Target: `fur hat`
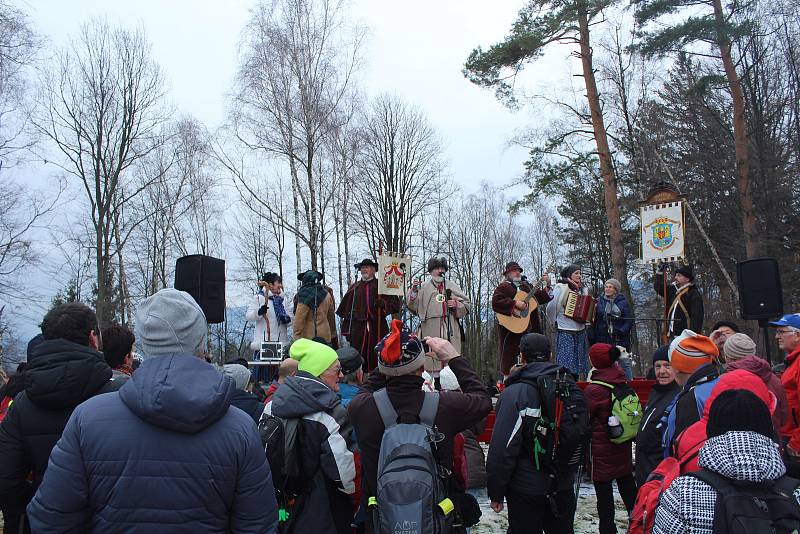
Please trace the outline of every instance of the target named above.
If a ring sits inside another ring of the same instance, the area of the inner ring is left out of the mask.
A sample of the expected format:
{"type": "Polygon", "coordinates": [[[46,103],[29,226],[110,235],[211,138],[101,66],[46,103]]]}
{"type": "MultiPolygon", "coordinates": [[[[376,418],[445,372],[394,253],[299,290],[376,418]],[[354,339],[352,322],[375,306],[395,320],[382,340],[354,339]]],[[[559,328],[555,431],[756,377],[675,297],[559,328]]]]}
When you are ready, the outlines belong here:
{"type": "Polygon", "coordinates": [[[387,376],[401,376],[415,372],[424,365],[425,350],[422,343],[400,320],[394,319],[391,325],[391,332],[384,337],[375,348],[378,355],[378,366],[381,373],[387,376]]]}
{"type": "Polygon", "coordinates": [[[687,278],[691,281],[695,280],[694,279],[694,275],[693,271],[691,267],[687,265],[683,265],[685,266],[678,267],[675,271],[676,274],[681,274],[687,278]]]}
{"type": "Polygon", "coordinates": [[[699,368],[706,364],[710,363],[719,356],[719,351],[717,347],[710,338],[696,333],[690,330],[686,329],[670,343],[669,350],[669,357],[671,366],[677,372],[691,374],[699,368]]]}
{"type": "Polygon", "coordinates": [[[427,266],[427,270],[430,274],[435,268],[441,268],[446,271],[448,270],[448,263],[446,258],[442,257],[434,257],[429,260],[427,266]]]}

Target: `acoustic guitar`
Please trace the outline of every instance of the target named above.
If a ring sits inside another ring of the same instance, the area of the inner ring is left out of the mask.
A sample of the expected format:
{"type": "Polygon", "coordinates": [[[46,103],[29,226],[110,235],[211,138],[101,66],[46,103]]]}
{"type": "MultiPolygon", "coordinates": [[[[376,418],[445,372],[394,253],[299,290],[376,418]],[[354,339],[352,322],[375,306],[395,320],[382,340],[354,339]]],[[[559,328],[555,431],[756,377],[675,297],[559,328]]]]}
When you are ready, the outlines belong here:
{"type": "Polygon", "coordinates": [[[519,311],[515,311],[516,315],[495,314],[498,322],[505,328],[511,332],[519,334],[527,331],[529,327],[531,315],[538,307],[538,302],[534,297],[535,290],[532,290],[530,294],[520,290],[515,294],[514,301],[521,301],[529,305],[526,309],[519,311]]]}

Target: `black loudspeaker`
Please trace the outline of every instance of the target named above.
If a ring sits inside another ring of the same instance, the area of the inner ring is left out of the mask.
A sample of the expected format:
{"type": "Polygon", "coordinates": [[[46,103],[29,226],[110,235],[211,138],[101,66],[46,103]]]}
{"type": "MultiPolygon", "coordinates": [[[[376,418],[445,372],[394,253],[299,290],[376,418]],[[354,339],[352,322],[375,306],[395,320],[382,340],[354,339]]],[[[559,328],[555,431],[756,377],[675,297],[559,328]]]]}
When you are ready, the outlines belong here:
{"type": "Polygon", "coordinates": [[[770,319],[779,317],[783,315],[783,307],[782,288],[779,269],[777,261],[772,258],[757,258],[737,263],[737,280],[739,288],[739,296],[742,319],[770,319]]]}
{"type": "Polygon", "coordinates": [[[225,316],[225,260],[202,255],[190,255],[179,258],[176,262],[175,279],[175,289],[188,292],[202,308],[208,323],[212,324],[224,322],[225,316]]]}

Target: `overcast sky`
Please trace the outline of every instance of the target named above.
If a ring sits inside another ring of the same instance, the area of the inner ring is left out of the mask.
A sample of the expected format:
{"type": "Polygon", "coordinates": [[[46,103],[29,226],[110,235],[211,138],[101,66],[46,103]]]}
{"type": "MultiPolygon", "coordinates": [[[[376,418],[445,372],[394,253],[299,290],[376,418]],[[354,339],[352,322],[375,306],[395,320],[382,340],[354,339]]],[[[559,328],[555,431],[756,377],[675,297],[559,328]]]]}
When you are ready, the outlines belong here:
{"type": "MultiPolygon", "coordinates": [[[[496,101],[492,92],[470,84],[460,72],[470,51],[477,45],[488,45],[504,38],[523,0],[457,0],[386,2],[375,0],[359,0],[350,4],[351,19],[368,28],[368,36],[363,49],[364,66],[358,78],[367,96],[389,91],[422,108],[443,139],[449,176],[467,193],[474,192],[483,179],[497,185],[510,183],[520,175],[527,152],[519,147],[509,147],[509,140],[520,127],[542,123],[550,110],[534,109],[512,112],[496,101]]],[[[230,89],[237,62],[237,43],[255,0],[28,0],[20,5],[27,10],[37,31],[48,38],[52,47],[64,46],[83,22],[92,17],[105,17],[113,24],[144,27],[152,44],[154,58],[162,67],[169,86],[169,97],[178,112],[194,115],[213,130],[225,120],[226,94],[230,89]]],[[[571,83],[567,49],[557,50],[527,70],[526,77],[536,87],[546,90],[571,83]]],[[[38,285],[35,306],[45,310],[50,298],[67,281],[47,280],[38,285]]],[[[521,196],[525,190],[509,191],[509,196],[521,196]]],[[[34,171],[40,177],[47,173],[34,171]]]]}

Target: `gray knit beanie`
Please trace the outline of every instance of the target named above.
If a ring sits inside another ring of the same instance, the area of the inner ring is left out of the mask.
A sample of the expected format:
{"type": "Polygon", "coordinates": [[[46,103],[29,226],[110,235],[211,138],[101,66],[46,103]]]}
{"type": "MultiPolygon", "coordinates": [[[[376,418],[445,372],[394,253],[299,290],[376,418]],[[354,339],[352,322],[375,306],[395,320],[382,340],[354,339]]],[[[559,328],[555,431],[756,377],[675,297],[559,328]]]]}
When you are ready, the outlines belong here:
{"type": "Polygon", "coordinates": [[[756,344],[748,335],[741,333],[736,333],[728,337],[723,346],[723,353],[726,361],[734,361],[739,360],[748,356],[752,356],[756,354],[756,344]]]}
{"type": "Polygon", "coordinates": [[[205,316],[201,308],[188,293],[171,288],[166,288],[143,300],[137,308],[135,319],[135,333],[137,349],[145,359],[156,356],[174,354],[195,356],[205,351],[208,327],[205,316]]]}
{"type": "Polygon", "coordinates": [[[251,379],[251,371],[246,367],[240,364],[236,363],[234,364],[226,364],[223,366],[224,374],[230,377],[235,382],[236,389],[244,391],[251,379]]]}

